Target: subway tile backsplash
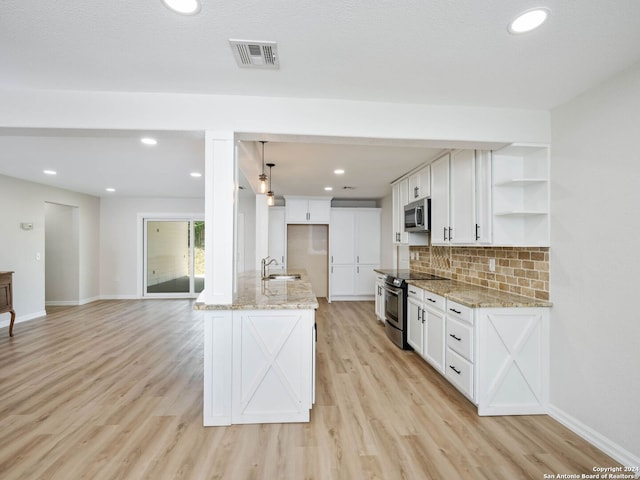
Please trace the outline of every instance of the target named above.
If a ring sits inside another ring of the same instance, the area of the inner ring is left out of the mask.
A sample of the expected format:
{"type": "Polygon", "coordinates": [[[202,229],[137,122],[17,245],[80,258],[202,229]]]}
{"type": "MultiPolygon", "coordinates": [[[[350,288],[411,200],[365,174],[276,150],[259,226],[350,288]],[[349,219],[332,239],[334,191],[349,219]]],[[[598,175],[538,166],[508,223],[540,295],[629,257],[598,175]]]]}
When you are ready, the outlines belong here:
{"type": "Polygon", "coordinates": [[[426,247],[410,247],[410,270],[428,273],[442,276],[463,282],[543,300],[549,300],[549,247],[467,247],[430,246],[426,247]],[[495,272],[490,272],[489,260],[495,258],[495,272]]]}

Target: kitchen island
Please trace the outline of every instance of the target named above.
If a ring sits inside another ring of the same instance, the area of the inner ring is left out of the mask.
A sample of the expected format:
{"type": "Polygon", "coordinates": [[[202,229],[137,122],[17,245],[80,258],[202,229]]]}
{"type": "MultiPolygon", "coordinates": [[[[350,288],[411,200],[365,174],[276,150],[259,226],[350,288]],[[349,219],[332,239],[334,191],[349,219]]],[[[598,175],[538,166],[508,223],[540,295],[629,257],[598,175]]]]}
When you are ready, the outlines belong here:
{"type": "Polygon", "coordinates": [[[315,310],[319,306],[305,271],[289,272],[300,274],[300,278],[292,280],[263,280],[260,271],[242,273],[238,277],[234,303],[225,305],[207,304],[198,300],[193,308],[204,312],[204,391],[203,422],[204,426],[258,423],[308,422],[315,395],[315,310]]]}

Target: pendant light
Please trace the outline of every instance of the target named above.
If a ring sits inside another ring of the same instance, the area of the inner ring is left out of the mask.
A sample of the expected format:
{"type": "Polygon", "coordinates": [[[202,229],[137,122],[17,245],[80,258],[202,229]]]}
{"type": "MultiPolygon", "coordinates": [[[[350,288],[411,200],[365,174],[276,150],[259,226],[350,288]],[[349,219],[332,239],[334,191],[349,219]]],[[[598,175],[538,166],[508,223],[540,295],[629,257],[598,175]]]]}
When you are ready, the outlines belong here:
{"type": "Polygon", "coordinates": [[[275,198],[274,193],[271,188],[271,178],[272,176],[271,169],[276,165],[272,163],[267,163],[266,166],[269,167],[269,190],[267,193],[267,205],[270,206],[274,206],[275,202],[275,198]]]}
{"type": "Polygon", "coordinates": [[[264,144],[268,142],[265,141],[260,141],[261,144],[262,142],[262,172],[259,176],[260,186],[260,193],[266,193],[267,191],[267,176],[265,173],[264,169],[265,165],[264,160],[264,144]]]}

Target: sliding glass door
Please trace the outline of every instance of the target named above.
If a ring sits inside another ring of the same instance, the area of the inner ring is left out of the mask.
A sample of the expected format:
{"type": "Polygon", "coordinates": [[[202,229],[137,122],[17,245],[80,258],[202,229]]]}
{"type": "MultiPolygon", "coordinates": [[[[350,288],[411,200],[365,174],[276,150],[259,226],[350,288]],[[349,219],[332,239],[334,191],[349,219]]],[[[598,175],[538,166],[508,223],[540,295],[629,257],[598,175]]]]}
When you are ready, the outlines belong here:
{"type": "Polygon", "coordinates": [[[144,282],[143,295],[149,297],[194,297],[204,289],[204,246],[205,230],[203,221],[194,219],[165,219],[145,218],[144,223],[144,282]]]}

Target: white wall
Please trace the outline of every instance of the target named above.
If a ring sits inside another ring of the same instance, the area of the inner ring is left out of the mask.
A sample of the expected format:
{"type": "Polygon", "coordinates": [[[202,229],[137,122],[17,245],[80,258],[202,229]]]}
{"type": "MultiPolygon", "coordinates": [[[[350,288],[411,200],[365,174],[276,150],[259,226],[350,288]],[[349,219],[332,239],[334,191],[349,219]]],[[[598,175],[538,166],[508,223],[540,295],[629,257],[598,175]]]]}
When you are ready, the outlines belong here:
{"type": "Polygon", "coordinates": [[[640,378],[640,317],[638,299],[640,256],[637,245],[640,234],[640,150],[637,145],[640,135],[640,63],[634,68],[552,111],[551,265],[550,290],[553,303],[551,330],[551,401],[555,409],[554,416],[602,442],[599,446],[630,465],[640,466],[640,378]]]}
{"type": "MultiPolygon", "coordinates": [[[[103,298],[137,298],[141,292],[142,280],[141,272],[142,250],[142,230],[140,215],[149,214],[170,216],[179,214],[204,216],[204,199],[156,198],[124,198],[113,197],[102,199],[100,203],[100,291],[103,298]]],[[[216,232],[205,225],[206,235],[212,235],[216,232]]]]}
{"type": "MultiPolygon", "coordinates": [[[[0,175],[0,221],[0,270],[14,270],[14,304],[17,322],[45,315],[45,202],[74,206],[78,208],[78,232],[79,303],[90,301],[99,295],[99,199],[92,196],[55,188],[0,175]],[[20,226],[21,222],[32,222],[35,228],[30,231],[21,230],[20,226]],[[36,254],[40,254],[40,260],[36,259],[36,254]]],[[[8,325],[8,315],[4,314],[0,316],[0,326],[8,325]]]]}

